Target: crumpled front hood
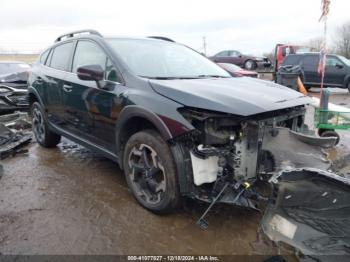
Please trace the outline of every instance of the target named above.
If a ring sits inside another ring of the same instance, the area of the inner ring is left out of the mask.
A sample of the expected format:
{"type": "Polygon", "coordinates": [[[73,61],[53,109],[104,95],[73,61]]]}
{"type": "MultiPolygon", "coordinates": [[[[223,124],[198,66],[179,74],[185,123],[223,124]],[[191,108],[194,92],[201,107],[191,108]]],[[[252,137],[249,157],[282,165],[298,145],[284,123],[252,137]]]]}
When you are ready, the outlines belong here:
{"type": "Polygon", "coordinates": [[[227,113],[244,116],[252,115],[275,110],[301,105],[310,103],[310,99],[300,93],[283,86],[267,81],[245,77],[239,77],[235,78],[186,79],[166,80],[149,80],[150,84],[156,92],[186,106],[227,113]]]}

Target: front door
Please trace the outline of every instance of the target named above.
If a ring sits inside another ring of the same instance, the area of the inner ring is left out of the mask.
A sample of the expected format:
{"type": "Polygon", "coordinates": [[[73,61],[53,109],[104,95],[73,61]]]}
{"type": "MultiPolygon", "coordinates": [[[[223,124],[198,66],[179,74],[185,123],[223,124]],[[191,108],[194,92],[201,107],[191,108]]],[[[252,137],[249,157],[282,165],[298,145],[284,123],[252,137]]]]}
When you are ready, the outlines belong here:
{"type": "Polygon", "coordinates": [[[115,149],[115,125],[118,113],[118,106],[120,103],[118,99],[118,95],[122,87],[118,82],[118,74],[116,68],[100,46],[94,42],[86,40],[80,40],[77,44],[72,64],[72,72],[67,74],[65,84],[66,88],[63,93],[63,101],[66,109],[65,118],[69,126],[71,133],[88,140],[111,151],[115,149]],[[80,80],[77,75],[77,68],[87,65],[99,65],[105,70],[105,79],[99,83],[102,88],[99,88],[95,81],[88,81],[80,80]]]}
{"type": "Polygon", "coordinates": [[[333,56],[327,56],[325,74],[324,81],[326,86],[335,86],[342,87],[347,72],[346,67],[343,62],[338,59],[337,57],[333,56]]]}

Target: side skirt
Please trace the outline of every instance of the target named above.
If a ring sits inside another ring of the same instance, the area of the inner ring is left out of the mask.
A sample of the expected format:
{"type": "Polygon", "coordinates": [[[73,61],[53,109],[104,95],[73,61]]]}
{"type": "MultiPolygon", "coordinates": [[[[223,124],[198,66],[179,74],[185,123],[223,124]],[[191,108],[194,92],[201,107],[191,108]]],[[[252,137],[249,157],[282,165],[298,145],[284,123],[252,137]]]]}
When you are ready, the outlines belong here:
{"type": "Polygon", "coordinates": [[[67,138],[72,141],[77,143],[89,149],[97,152],[101,154],[107,158],[113,161],[118,163],[119,167],[120,166],[119,161],[119,156],[114,153],[106,149],[87,140],[83,139],[80,138],[71,133],[66,131],[59,127],[51,123],[49,123],[49,129],[54,132],[67,138]]]}

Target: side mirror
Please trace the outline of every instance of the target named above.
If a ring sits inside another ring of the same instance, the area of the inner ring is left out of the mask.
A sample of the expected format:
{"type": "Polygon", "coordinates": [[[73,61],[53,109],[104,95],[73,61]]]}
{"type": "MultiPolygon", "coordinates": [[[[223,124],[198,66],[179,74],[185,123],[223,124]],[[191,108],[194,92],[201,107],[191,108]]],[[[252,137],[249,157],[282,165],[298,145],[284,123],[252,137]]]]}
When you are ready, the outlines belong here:
{"type": "Polygon", "coordinates": [[[104,79],[104,72],[103,68],[99,65],[85,65],[87,66],[82,66],[77,69],[77,74],[79,79],[87,81],[96,81],[98,85],[98,82],[104,79]]]}

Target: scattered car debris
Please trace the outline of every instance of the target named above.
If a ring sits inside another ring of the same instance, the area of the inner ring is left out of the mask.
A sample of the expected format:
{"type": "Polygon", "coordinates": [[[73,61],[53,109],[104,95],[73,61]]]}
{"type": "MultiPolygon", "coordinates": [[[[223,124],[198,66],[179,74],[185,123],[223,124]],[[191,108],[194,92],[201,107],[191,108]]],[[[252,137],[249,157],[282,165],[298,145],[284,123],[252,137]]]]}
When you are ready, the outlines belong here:
{"type": "Polygon", "coordinates": [[[295,247],[300,250],[303,254],[308,256],[317,257],[318,261],[324,260],[319,256],[330,255],[350,255],[350,201],[350,180],[345,178],[323,170],[308,168],[301,169],[293,169],[282,171],[270,179],[274,188],[262,221],[262,226],[263,230],[271,240],[278,242],[282,241],[295,247]]]}
{"type": "Polygon", "coordinates": [[[28,81],[29,73],[31,69],[30,65],[23,62],[0,62],[0,113],[10,113],[16,110],[28,110],[29,108],[27,81],[28,81]]]}
{"type": "Polygon", "coordinates": [[[17,113],[0,116],[0,160],[10,156],[13,156],[20,153],[26,153],[27,151],[26,149],[22,149],[22,147],[30,142],[32,137],[32,133],[28,129],[32,128],[30,123],[27,119],[28,115],[25,113],[17,112],[17,113]]]}
{"type": "Polygon", "coordinates": [[[0,123],[4,124],[6,127],[18,130],[30,129],[31,128],[31,124],[29,120],[28,119],[28,114],[24,112],[14,112],[16,113],[4,115],[0,116],[0,123]]]}

